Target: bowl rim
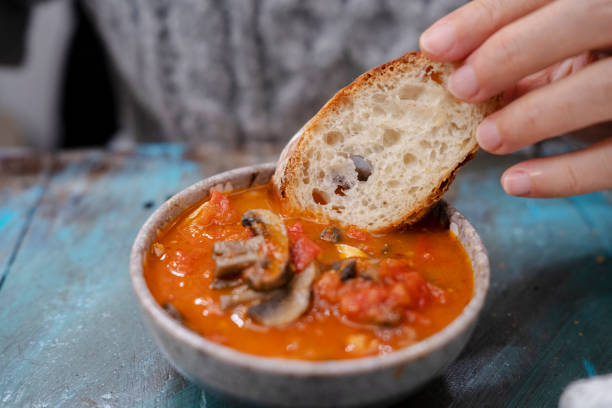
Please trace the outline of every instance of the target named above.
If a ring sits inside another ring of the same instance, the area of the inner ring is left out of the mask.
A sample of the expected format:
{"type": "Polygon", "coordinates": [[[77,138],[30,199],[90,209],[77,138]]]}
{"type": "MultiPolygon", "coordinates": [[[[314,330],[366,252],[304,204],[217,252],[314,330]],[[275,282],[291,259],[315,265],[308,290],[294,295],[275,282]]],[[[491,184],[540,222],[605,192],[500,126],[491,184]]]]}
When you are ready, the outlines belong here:
{"type": "MultiPolygon", "coordinates": [[[[311,361],[259,356],[243,352],[214,342],[189,329],[168,315],[156,301],[149,290],[144,277],[143,261],[149,246],[144,245],[151,236],[177,216],[168,219],[167,213],[172,210],[181,212],[190,205],[181,202],[182,197],[203,192],[207,194],[211,188],[245,175],[268,171],[272,173],[276,163],[270,162],[235,169],[220,173],[196,182],[173,196],[154,211],[140,229],[133,244],[130,256],[130,273],[133,288],[143,312],[148,313],[154,323],[176,340],[225,363],[267,373],[297,377],[312,376],[335,376],[345,374],[357,374],[406,364],[419,359],[441,348],[463,333],[478,316],[484,304],[490,281],[490,267],[486,250],[474,228],[464,216],[452,206],[448,207],[449,215],[462,221],[462,225],[473,238],[480,251],[485,256],[480,258],[483,265],[480,279],[474,279],[474,295],[458,317],[440,331],[414,344],[386,354],[342,360],[311,361]]],[[[198,201],[206,196],[202,194],[198,201]]]]}

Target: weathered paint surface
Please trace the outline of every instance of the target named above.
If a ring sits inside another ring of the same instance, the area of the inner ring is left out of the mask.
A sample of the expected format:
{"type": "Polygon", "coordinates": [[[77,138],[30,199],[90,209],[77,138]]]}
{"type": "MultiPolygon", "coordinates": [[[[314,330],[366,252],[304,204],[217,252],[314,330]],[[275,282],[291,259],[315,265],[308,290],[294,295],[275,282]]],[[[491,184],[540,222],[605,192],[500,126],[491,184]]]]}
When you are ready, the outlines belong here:
{"type": "MultiPolygon", "coordinates": [[[[128,276],[128,255],[133,238],[148,215],[170,195],[205,176],[234,167],[273,159],[277,150],[264,148],[259,152],[226,154],[211,146],[194,150],[175,145],[148,145],[131,154],[114,154],[94,151],[59,154],[29,171],[4,171],[0,179],[0,273],[6,276],[0,292],[0,405],[4,407],[126,407],[219,407],[234,406],[189,384],[167,364],[141,324],[128,276]]],[[[483,317],[465,351],[450,368],[401,405],[471,407],[554,407],[564,386],[573,379],[612,371],[612,327],[609,323],[612,306],[612,204],[610,192],[556,200],[525,200],[506,196],[497,181],[503,169],[520,158],[517,154],[504,159],[481,154],[461,172],[447,197],[476,225],[490,253],[492,268],[492,285],[483,317]]]]}
{"type": "Polygon", "coordinates": [[[38,157],[27,159],[6,155],[0,155],[0,288],[1,288],[6,274],[17,254],[26,232],[31,218],[45,187],[48,178],[47,173],[49,162],[47,157],[38,157]]]}

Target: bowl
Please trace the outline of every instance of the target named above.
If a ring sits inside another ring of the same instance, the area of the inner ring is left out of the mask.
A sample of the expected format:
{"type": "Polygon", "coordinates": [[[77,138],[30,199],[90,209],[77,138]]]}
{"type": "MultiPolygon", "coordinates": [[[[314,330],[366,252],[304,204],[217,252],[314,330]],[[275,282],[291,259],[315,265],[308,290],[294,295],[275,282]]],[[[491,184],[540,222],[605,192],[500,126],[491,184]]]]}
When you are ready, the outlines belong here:
{"type": "Polygon", "coordinates": [[[210,341],[182,325],[167,314],[151,295],[144,278],[143,262],[156,233],[188,207],[207,197],[212,189],[227,191],[268,182],[274,171],[274,162],[227,171],[203,180],[176,194],[153,213],[138,233],[131,252],[130,267],[131,279],[146,325],[163,353],[174,367],[189,380],[209,390],[244,401],[270,406],[353,406],[394,400],[415,390],[437,375],[458,356],[471,334],[483,305],[489,285],[489,263],[486,251],[476,231],[463,215],[449,205],[450,228],[458,237],[470,257],[474,275],[474,296],[459,316],[441,331],[415,344],[387,354],[347,360],[305,361],[255,356],[210,341]]]}

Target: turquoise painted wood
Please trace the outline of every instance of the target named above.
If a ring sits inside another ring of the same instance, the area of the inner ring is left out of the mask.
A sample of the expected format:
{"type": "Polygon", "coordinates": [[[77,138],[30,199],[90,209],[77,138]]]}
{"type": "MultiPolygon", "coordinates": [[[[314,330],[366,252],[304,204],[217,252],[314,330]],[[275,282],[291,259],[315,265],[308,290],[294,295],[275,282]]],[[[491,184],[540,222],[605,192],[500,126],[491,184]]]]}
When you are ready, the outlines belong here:
{"type": "Polygon", "coordinates": [[[0,184],[0,237],[2,245],[0,245],[0,287],[18,251],[29,226],[31,217],[45,188],[48,177],[47,173],[48,159],[44,157],[37,157],[32,160],[17,159],[14,154],[8,155],[8,153],[4,155],[0,154],[1,171],[0,184]]]}
{"type": "MultiPolygon", "coordinates": [[[[4,278],[0,289],[0,407],[212,407],[239,406],[202,391],[179,376],[162,357],[140,321],[127,270],[129,248],[141,224],[167,197],[201,178],[233,167],[272,160],[279,151],[266,145],[256,152],[225,152],[211,145],[195,149],[177,145],[147,145],[126,153],[86,151],[46,155],[0,155],[0,272],[4,278]]],[[[473,407],[554,407],[564,386],[574,379],[612,371],[612,324],[612,195],[608,192],[566,199],[528,200],[509,197],[499,188],[498,179],[504,168],[524,157],[514,155],[502,158],[481,154],[462,171],[447,196],[477,227],[489,251],[492,264],[492,285],[483,316],[469,344],[458,360],[436,379],[398,406],[473,407]]]]}

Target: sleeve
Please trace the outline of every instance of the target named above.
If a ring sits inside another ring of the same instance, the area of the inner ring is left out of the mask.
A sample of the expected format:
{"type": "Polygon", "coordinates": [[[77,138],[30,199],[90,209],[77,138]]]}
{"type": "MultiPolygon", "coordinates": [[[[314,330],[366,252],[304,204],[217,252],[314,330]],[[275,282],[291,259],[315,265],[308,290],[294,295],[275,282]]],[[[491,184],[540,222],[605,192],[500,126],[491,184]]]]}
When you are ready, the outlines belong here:
{"type": "Polygon", "coordinates": [[[17,66],[23,63],[26,52],[26,36],[28,24],[30,17],[31,7],[41,0],[4,0],[0,2],[0,27],[2,27],[2,33],[0,36],[0,66],[17,66]]]}

